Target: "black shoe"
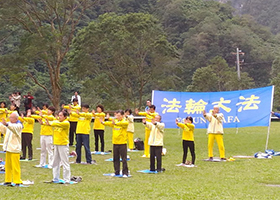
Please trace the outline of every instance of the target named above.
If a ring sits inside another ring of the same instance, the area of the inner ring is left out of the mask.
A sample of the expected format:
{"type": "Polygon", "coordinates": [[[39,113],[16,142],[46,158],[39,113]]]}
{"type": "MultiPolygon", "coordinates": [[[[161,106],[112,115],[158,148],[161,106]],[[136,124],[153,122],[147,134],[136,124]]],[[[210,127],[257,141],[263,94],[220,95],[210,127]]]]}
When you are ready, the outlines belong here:
{"type": "Polygon", "coordinates": [[[27,159],[30,161],[33,159],[31,158],[27,159]]]}
{"type": "Polygon", "coordinates": [[[4,184],[2,185],[7,186],[12,186],[12,183],[10,182],[4,182],[4,184]]]}
{"type": "Polygon", "coordinates": [[[165,170],[165,168],[163,168],[159,170],[156,171],[158,172],[161,173],[159,172],[164,172],[165,170]]]}
{"type": "Polygon", "coordinates": [[[213,157],[208,157],[210,158],[206,161],[213,161],[213,157]]]}
{"type": "Polygon", "coordinates": [[[14,187],[20,187],[20,184],[15,184],[14,187]]]}
{"type": "Polygon", "coordinates": [[[20,157],[20,160],[25,160],[25,158],[24,157],[20,157]]]}
{"type": "Polygon", "coordinates": [[[226,158],[221,158],[221,161],[227,161],[226,158]]]}

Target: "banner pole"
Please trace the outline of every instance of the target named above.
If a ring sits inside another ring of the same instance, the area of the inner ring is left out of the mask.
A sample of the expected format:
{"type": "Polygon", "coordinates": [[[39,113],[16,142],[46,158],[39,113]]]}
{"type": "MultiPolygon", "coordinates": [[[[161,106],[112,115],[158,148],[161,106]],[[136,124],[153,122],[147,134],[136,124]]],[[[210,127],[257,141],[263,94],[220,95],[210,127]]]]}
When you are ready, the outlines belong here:
{"type": "Polygon", "coordinates": [[[271,119],[271,114],[273,105],[274,91],[274,86],[272,86],[271,102],[271,107],[270,112],[269,123],[267,135],[266,143],[265,150],[267,150],[268,146],[269,137],[270,133],[271,119]]]}

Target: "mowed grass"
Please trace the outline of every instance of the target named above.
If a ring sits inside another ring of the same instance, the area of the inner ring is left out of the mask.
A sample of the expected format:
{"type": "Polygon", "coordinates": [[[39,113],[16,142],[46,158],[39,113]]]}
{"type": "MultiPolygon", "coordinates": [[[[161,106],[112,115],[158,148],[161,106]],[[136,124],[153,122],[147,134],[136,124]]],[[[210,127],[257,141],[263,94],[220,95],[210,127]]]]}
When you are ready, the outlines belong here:
{"type": "MultiPolygon", "coordinates": [[[[112,162],[103,161],[113,155],[92,155],[93,159],[97,161],[97,165],[83,165],[71,164],[71,171],[72,175],[84,177],[80,184],[70,185],[46,184],[44,181],[52,180],[52,170],[48,169],[34,168],[33,166],[39,163],[39,159],[40,151],[35,149],[40,146],[39,141],[39,126],[36,122],[33,143],[34,157],[38,161],[26,162],[21,162],[22,176],[22,180],[33,180],[35,184],[27,188],[0,187],[1,195],[1,199],[279,199],[280,187],[269,187],[265,184],[280,184],[279,168],[280,166],[280,157],[274,157],[271,159],[238,159],[232,162],[206,162],[202,160],[207,158],[207,137],[205,129],[195,129],[195,137],[196,153],[197,157],[196,168],[177,167],[175,165],[180,163],[182,159],[182,149],[181,132],[176,129],[166,129],[164,138],[165,148],[167,148],[167,155],[163,157],[163,167],[167,170],[163,173],[157,174],[146,174],[138,173],[137,170],[149,169],[149,159],[140,157],[144,152],[128,152],[131,159],[128,164],[132,177],[127,179],[110,177],[103,176],[104,173],[110,173],[114,172],[112,162]]],[[[259,151],[264,152],[267,132],[267,127],[252,127],[248,128],[240,128],[237,135],[235,129],[226,129],[224,139],[226,151],[226,157],[237,155],[252,155],[259,151]]],[[[280,151],[280,122],[273,122],[271,127],[269,143],[269,149],[280,151]]],[[[112,150],[111,137],[112,133],[111,128],[106,128],[105,135],[105,150],[112,150]]],[[[139,137],[144,139],[144,128],[142,124],[135,123],[136,130],[134,138],[139,137]]],[[[94,151],[94,137],[91,133],[91,150],[94,151]]],[[[214,149],[214,156],[219,157],[216,143],[214,149]]],[[[4,175],[0,173],[0,179],[4,182],[4,175]]],[[[81,161],[85,161],[84,150],[81,161]]],[[[75,150],[71,146],[70,151],[75,150]]],[[[4,153],[0,155],[4,159],[4,153]]],[[[69,160],[74,161],[73,157],[69,160]]]]}

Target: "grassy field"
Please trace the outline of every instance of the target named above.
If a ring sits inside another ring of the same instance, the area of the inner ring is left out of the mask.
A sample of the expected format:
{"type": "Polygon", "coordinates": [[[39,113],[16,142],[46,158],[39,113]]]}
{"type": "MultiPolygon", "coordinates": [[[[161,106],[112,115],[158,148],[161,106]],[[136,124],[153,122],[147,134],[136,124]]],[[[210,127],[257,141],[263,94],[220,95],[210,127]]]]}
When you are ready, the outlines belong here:
{"type": "MultiPolygon", "coordinates": [[[[113,163],[103,161],[113,155],[94,155],[93,159],[97,161],[97,165],[79,165],[75,164],[71,165],[71,171],[72,175],[83,177],[83,181],[75,185],[67,185],[47,184],[42,182],[52,179],[52,170],[48,169],[34,168],[33,165],[38,164],[39,160],[40,151],[35,149],[39,146],[39,132],[40,126],[36,124],[33,143],[34,151],[34,157],[38,161],[21,162],[22,176],[23,180],[31,180],[36,183],[28,188],[23,188],[1,187],[0,190],[1,199],[111,199],[280,199],[279,195],[280,187],[269,187],[265,184],[280,184],[279,170],[280,164],[280,157],[274,157],[271,159],[238,159],[232,162],[204,162],[203,159],[207,158],[207,137],[205,129],[199,129],[195,130],[195,139],[197,160],[196,164],[197,168],[176,167],[175,165],[180,163],[182,158],[181,133],[176,129],[166,129],[164,138],[165,148],[167,148],[167,155],[163,157],[163,167],[167,170],[163,173],[157,174],[145,174],[137,173],[137,170],[149,169],[149,159],[140,157],[144,152],[129,152],[131,159],[128,164],[132,177],[127,179],[108,177],[103,176],[103,173],[113,173],[113,163]]],[[[264,151],[267,131],[267,127],[240,128],[238,134],[236,134],[236,129],[226,129],[224,139],[226,151],[226,157],[237,155],[254,155],[255,152],[264,151]]],[[[272,122],[269,144],[269,149],[280,151],[280,122],[272,122]]],[[[105,134],[105,150],[112,150],[111,137],[111,129],[107,128],[105,134]]],[[[135,137],[143,138],[144,132],[144,127],[140,124],[135,124],[136,128],[135,137]]],[[[91,149],[93,152],[94,146],[94,137],[91,133],[91,149]]],[[[214,156],[218,156],[218,151],[215,143],[214,150],[214,156]]],[[[0,173],[0,179],[4,182],[4,175],[0,173]]],[[[81,161],[85,161],[84,151],[81,161]]],[[[70,151],[75,149],[71,146],[70,151]]],[[[2,153],[0,156],[5,157],[2,153]]]]}

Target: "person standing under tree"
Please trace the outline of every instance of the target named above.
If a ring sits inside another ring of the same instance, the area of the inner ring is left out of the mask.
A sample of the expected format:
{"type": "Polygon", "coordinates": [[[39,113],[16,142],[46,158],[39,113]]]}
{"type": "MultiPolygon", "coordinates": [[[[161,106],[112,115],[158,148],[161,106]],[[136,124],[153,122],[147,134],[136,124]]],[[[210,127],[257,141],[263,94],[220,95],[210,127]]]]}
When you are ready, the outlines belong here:
{"type": "Polygon", "coordinates": [[[205,109],[203,112],[203,117],[204,115],[205,119],[209,121],[208,130],[207,128],[208,140],[208,151],[209,161],[213,161],[213,152],[214,140],[216,140],[219,149],[220,157],[222,161],[226,161],[225,154],[225,150],[224,146],[223,137],[224,132],[223,131],[223,121],[224,117],[222,112],[221,114],[219,111],[219,107],[218,106],[214,106],[212,112],[210,113],[206,113],[205,109]]]}
{"type": "Polygon", "coordinates": [[[28,94],[23,96],[25,98],[24,101],[25,112],[27,113],[27,110],[32,109],[32,101],[34,98],[31,94],[31,92],[28,92],[28,94]]]}
{"type": "Polygon", "coordinates": [[[151,122],[146,121],[146,119],[143,119],[142,121],[145,126],[150,130],[151,130],[150,133],[148,144],[150,145],[150,171],[155,172],[155,171],[160,172],[166,171],[164,170],[166,169],[162,168],[162,155],[163,141],[163,137],[165,124],[163,123],[161,123],[161,117],[160,115],[156,115],[154,119],[151,120],[151,122]],[[157,161],[157,167],[155,170],[155,157],[157,161]]]}
{"type": "Polygon", "coordinates": [[[78,104],[81,108],[82,103],[81,102],[81,98],[79,94],[78,95],[78,91],[75,91],[73,96],[71,97],[71,101],[72,103],[74,99],[77,99],[78,100],[78,104]]]}
{"type": "Polygon", "coordinates": [[[10,116],[10,122],[6,122],[6,120],[2,118],[2,123],[0,123],[0,132],[6,133],[5,134],[4,142],[3,146],[3,150],[6,152],[5,163],[5,180],[4,185],[12,185],[12,182],[16,184],[15,186],[20,186],[21,183],[22,185],[21,174],[20,163],[21,141],[21,136],[23,127],[22,123],[18,120],[18,116],[19,117],[17,112],[13,112],[10,116]]]}

